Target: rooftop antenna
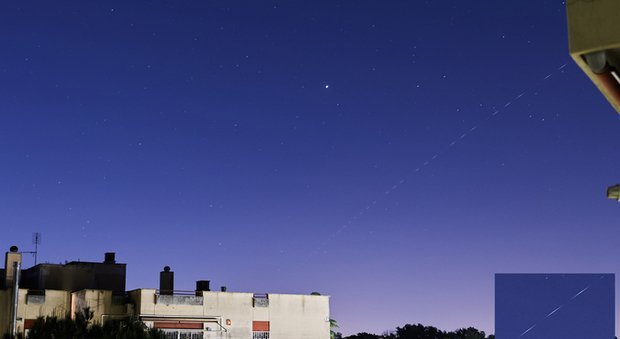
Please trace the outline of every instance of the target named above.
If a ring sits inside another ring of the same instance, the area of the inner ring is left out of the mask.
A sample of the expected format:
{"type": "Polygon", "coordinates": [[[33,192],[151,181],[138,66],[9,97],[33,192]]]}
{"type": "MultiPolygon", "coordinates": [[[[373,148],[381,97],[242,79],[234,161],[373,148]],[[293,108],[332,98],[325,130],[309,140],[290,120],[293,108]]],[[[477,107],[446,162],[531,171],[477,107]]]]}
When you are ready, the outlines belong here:
{"type": "Polygon", "coordinates": [[[34,257],[34,264],[37,265],[38,246],[40,243],[41,245],[41,233],[39,232],[34,232],[32,237],[32,241],[35,246],[34,257]]]}
{"type": "Polygon", "coordinates": [[[36,267],[37,263],[38,249],[38,245],[41,244],[41,233],[39,232],[34,232],[32,235],[32,244],[36,245],[35,246],[35,250],[33,251],[26,251],[22,253],[27,253],[35,255],[34,256],[34,264],[36,267]]]}

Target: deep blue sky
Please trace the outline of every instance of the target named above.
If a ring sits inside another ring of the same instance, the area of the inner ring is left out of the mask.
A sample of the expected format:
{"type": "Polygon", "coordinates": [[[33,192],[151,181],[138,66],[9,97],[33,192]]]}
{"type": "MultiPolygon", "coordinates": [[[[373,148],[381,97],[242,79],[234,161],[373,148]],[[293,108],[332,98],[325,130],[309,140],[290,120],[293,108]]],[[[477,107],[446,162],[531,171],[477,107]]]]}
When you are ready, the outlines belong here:
{"type": "Polygon", "coordinates": [[[157,287],[158,272],[167,264],[176,272],[177,288],[192,289],[194,280],[209,279],[234,291],[305,293],[316,291],[331,295],[332,312],[344,332],[380,332],[407,323],[421,323],[451,330],[469,325],[493,332],[494,272],[618,272],[620,206],[605,198],[605,187],[620,182],[618,146],[620,119],[568,56],[564,3],[553,1],[312,1],[51,1],[3,2],[0,6],[0,222],[7,231],[0,241],[0,249],[15,244],[29,250],[32,231],[42,231],[41,261],[101,260],[105,251],[116,251],[118,260],[128,263],[128,287],[157,287]]]}
{"type": "Polygon", "coordinates": [[[595,339],[613,339],[615,319],[614,304],[614,282],[615,278],[613,274],[497,274],[495,280],[495,316],[496,336],[500,338],[547,339],[551,338],[574,339],[590,338],[595,339]]]}

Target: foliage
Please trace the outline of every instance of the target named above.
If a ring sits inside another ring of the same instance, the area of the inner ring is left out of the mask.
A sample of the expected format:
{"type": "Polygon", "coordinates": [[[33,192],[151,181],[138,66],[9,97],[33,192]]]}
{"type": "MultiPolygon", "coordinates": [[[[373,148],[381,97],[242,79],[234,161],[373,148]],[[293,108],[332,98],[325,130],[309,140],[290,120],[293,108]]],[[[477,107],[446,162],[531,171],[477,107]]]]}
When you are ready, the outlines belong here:
{"type": "Polygon", "coordinates": [[[132,318],[128,319],[108,321],[102,325],[92,322],[94,313],[87,309],[76,313],[74,318],[67,316],[60,319],[56,317],[41,317],[36,320],[32,329],[30,329],[27,339],[164,339],[165,337],[161,331],[147,328],[141,321],[132,318]]]}
{"type": "Polygon", "coordinates": [[[345,337],[345,339],[378,339],[387,338],[387,337],[363,332],[364,333],[359,333],[355,335],[345,337]]]}
{"type": "Polygon", "coordinates": [[[330,325],[330,339],[337,339],[337,338],[339,334],[333,329],[339,328],[339,326],[336,320],[332,318],[329,319],[330,325]]]}
{"type": "Polygon", "coordinates": [[[3,339],[23,339],[23,336],[20,334],[15,335],[17,336],[13,336],[8,333],[6,333],[3,337],[3,339]]]}
{"type": "Polygon", "coordinates": [[[355,335],[345,337],[342,339],[494,339],[493,334],[487,337],[485,333],[472,327],[459,329],[451,332],[442,331],[432,326],[426,326],[419,324],[413,325],[407,324],[402,327],[397,327],[395,331],[386,333],[379,335],[367,333],[359,333],[355,335]]]}

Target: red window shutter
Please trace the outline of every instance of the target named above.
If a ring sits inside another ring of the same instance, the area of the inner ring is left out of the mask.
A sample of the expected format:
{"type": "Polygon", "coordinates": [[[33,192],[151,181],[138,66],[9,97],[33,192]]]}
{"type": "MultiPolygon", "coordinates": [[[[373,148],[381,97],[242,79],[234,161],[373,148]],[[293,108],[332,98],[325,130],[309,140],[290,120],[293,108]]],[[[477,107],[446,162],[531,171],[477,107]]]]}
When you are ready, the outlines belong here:
{"type": "Polygon", "coordinates": [[[154,328],[163,329],[203,329],[203,323],[196,322],[164,321],[156,321],[153,326],[154,328]]]}
{"type": "Polygon", "coordinates": [[[33,328],[36,321],[36,319],[25,319],[24,322],[24,329],[31,329],[33,328]]]}
{"type": "Polygon", "coordinates": [[[253,331],[270,331],[270,322],[268,321],[253,321],[253,331]]]}

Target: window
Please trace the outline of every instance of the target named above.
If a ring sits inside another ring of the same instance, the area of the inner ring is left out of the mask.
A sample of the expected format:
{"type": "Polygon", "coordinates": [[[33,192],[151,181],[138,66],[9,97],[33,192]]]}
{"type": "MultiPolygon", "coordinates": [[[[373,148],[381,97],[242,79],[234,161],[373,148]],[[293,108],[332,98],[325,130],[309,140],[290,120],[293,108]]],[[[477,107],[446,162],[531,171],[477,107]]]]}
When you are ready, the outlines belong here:
{"type": "Polygon", "coordinates": [[[268,294],[259,294],[255,293],[253,296],[253,306],[256,307],[269,307],[269,303],[268,294]]]}
{"type": "Polygon", "coordinates": [[[269,334],[271,333],[267,331],[253,331],[252,335],[253,333],[252,339],[268,339],[270,338],[269,334]]]}

